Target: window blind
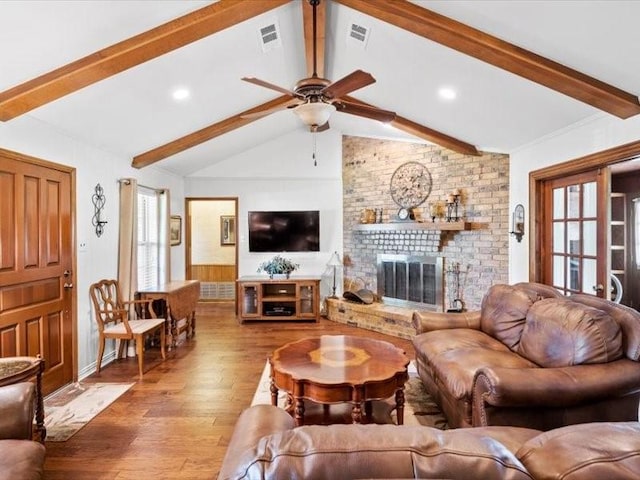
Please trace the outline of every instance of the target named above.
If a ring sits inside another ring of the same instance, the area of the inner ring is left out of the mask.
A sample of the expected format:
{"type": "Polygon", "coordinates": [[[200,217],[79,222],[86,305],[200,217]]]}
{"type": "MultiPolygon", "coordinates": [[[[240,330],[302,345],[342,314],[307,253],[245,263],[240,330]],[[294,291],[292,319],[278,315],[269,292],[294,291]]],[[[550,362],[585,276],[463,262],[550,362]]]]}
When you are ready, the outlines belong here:
{"type": "Polygon", "coordinates": [[[138,267],[138,289],[150,288],[160,283],[160,267],[159,263],[160,253],[159,216],[159,206],[158,195],[156,191],[143,187],[138,188],[137,201],[138,231],[137,235],[138,243],[138,267]]]}

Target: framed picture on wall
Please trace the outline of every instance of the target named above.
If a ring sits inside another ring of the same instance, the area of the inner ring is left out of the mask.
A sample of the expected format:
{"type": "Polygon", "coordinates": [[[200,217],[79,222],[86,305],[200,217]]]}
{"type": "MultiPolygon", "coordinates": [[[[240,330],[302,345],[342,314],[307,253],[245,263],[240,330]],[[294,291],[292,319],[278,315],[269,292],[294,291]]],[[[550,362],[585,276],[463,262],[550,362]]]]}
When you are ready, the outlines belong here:
{"type": "Polygon", "coordinates": [[[221,240],[220,242],[222,246],[235,245],[235,216],[226,216],[222,215],[221,218],[221,225],[220,229],[221,235],[221,240]]]}
{"type": "Polygon", "coordinates": [[[181,241],[181,226],[182,220],[180,216],[176,215],[172,215],[170,218],[170,225],[169,229],[170,241],[170,245],[173,246],[180,245],[181,241]]]}

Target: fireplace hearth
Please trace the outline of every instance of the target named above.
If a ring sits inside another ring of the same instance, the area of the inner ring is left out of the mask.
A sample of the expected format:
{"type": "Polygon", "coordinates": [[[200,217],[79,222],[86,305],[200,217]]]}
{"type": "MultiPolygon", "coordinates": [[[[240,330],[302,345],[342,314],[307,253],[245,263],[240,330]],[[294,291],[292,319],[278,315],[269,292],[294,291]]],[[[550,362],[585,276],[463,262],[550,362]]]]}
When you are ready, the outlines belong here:
{"type": "Polygon", "coordinates": [[[436,311],[443,311],[443,258],[434,256],[424,256],[389,254],[378,254],[377,259],[377,293],[384,303],[401,306],[409,306],[436,311]]]}

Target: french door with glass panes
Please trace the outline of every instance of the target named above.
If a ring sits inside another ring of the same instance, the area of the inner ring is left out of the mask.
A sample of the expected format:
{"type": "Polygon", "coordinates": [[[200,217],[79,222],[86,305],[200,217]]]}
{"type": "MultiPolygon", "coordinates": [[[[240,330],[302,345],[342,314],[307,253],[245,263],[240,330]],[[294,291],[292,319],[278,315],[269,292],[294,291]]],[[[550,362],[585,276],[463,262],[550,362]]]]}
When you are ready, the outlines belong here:
{"type": "Polygon", "coordinates": [[[606,297],[608,292],[605,291],[608,263],[608,257],[606,253],[607,237],[607,193],[606,168],[599,171],[594,171],[548,181],[546,185],[543,230],[543,282],[552,285],[566,295],[583,293],[606,297]]]}

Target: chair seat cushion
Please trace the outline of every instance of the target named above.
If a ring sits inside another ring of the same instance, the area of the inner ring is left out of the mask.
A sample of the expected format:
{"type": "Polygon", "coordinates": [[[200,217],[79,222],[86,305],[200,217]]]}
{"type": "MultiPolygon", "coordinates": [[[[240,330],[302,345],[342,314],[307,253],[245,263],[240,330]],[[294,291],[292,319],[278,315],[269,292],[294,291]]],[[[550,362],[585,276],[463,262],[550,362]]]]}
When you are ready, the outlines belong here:
{"type": "MultiPolygon", "coordinates": [[[[150,331],[165,323],[165,319],[144,319],[142,320],[130,320],[129,323],[132,333],[136,334],[143,333],[150,331]]],[[[126,329],[124,323],[119,323],[105,328],[104,333],[122,334],[126,333],[126,329]]]]}

